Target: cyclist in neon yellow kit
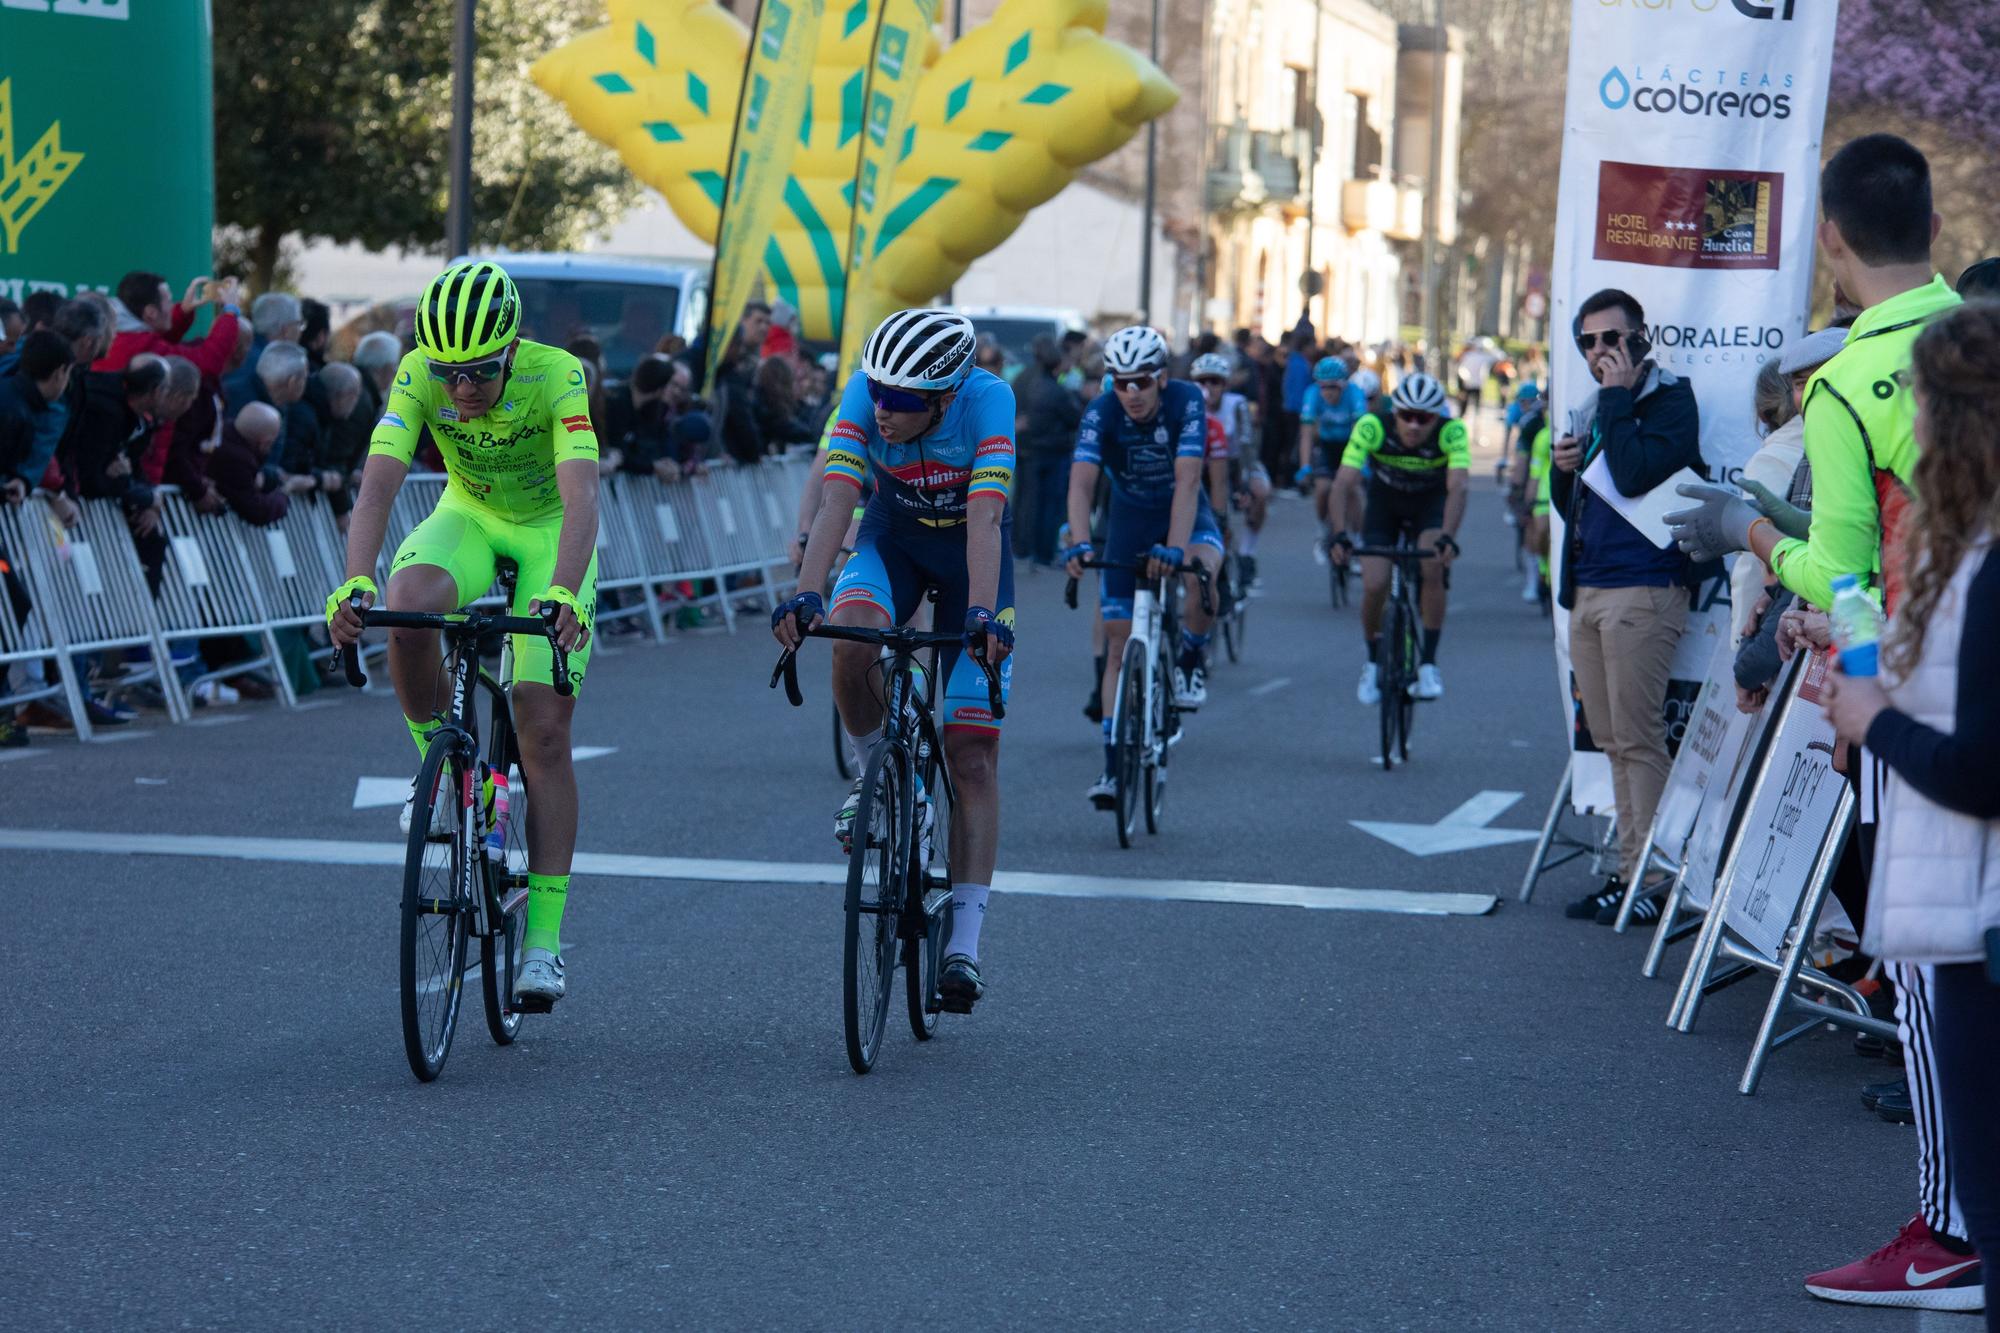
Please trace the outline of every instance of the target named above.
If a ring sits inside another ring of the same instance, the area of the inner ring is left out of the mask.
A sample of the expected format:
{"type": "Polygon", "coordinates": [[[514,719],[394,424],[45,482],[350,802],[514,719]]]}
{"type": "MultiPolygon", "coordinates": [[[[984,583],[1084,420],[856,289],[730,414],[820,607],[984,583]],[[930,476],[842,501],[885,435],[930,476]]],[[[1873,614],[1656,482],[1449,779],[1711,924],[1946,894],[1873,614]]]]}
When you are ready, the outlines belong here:
{"type": "MultiPolygon", "coordinates": [[[[595,601],[598,453],[580,362],[566,351],[520,339],[521,303],[514,285],[499,265],[475,260],[450,267],[424,289],[415,317],[417,350],[405,356],[374,434],[348,533],[347,580],[327,599],[329,630],[337,647],[358,641],[363,625],[347,602],[356,591],[371,605],[378,595],[372,579],[392,505],[426,428],[445,458],[448,485],[437,507],[404,541],[393,562],[387,601],[394,610],[444,613],[473,602],[492,586],[498,558],[512,559],[519,569],[514,615],[531,614],[545,604],[560,606],[558,630],[575,686],[587,667],[595,601]]],[[[552,1001],[565,993],[559,934],[576,834],[578,801],[569,740],[575,699],[555,694],[551,646],[540,636],[516,636],[513,706],[529,800],[527,818],[530,896],[516,996],[552,1001]]],[[[435,714],[444,708],[438,635],[420,631],[394,631],[390,638],[389,671],[421,758],[435,714]]]]}

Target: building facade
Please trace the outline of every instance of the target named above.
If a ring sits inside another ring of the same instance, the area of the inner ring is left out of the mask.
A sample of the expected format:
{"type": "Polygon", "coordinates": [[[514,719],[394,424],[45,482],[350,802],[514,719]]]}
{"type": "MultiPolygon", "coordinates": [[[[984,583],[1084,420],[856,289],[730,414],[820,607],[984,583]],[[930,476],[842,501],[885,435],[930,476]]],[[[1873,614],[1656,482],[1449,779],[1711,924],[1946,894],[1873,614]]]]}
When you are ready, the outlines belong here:
{"type": "MultiPolygon", "coordinates": [[[[1433,81],[1439,64],[1432,30],[1405,27],[1361,0],[1210,0],[1204,94],[1207,118],[1203,321],[1211,328],[1245,327],[1274,341],[1306,315],[1319,333],[1370,343],[1390,342],[1417,319],[1422,283],[1421,261],[1432,144],[1433,81]]],[[[1438,229],[1441,249],[1457,238],[1458,111],[1463,71],[1462,46],[1453,38],[1442,61],[1444,115],[1438,229]]]]}

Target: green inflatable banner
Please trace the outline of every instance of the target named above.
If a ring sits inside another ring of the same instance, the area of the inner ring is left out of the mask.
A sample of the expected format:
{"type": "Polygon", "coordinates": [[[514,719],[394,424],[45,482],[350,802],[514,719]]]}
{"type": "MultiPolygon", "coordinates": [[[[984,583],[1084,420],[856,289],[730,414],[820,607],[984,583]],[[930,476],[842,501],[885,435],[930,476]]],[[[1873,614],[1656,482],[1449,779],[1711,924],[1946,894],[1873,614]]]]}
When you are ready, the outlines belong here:
{"type": "Polygon", "coordinates": [[[17,301],[43,288],[66,296],[82,288],[111,289],[128,270],[146,269],[162,273],[177,294],[191,277],[211,271],[214,203],[210,6],[200,0],[0,0],[0,293],[17,301]]]}

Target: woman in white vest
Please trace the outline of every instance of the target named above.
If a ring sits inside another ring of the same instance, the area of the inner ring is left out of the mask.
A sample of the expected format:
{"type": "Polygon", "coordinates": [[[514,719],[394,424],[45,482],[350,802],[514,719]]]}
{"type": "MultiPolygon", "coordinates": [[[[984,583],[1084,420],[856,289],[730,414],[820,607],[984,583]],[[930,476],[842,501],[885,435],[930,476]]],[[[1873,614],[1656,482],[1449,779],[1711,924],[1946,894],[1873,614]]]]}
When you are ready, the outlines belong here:
{"type": "Polygon", "coordinates": [[[2000,781],[1993,759],[2000,751],[2000,559],[1992,555],[2000,524],[2000,301],[1966,305],[1931,325],[1914,344],[1915,434],[1921,452],[1912,480],[1919,499],[1903,555],[1909,581],[1886,638],[1883,676],[1839,680],[1826,707],[1841,737],[1865,746],[1887,766],[1863,949],[1880,957],[1933,966],[1937,1078],[1952,1155],[1953,1183],[1973,1244],[1982,1254],[1988,1329],[2000,1330],[2000,1010],[2000,781]]]}

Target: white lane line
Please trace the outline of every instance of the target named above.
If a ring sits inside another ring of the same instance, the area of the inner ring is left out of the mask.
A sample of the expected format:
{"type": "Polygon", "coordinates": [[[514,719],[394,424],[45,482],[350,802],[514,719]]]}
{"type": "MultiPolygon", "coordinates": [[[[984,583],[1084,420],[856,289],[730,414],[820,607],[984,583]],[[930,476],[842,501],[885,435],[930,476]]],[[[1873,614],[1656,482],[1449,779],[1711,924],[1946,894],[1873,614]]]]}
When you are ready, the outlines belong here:
{"type": "Polygon", "coordinates": [[[1286,687],[1291,683],[1291,678],[1282,677],[1271,680],[1252,688],[1247,692],[1250,696],[1259,697],[1273,693],[1286,687]]]}
{"type": "Polygon", "coordinates": [[[247,714],[220,714],[192,719],[185,725],[195,727],[215,727],[245,722],[249,720],[247,714]]]}
{"type": "Polygon", "coordinates": [[[46,749],[24,748],[4,752],[0,752],[0,763],[4,763],[37,758],[49,753],[46,749]]]}
{"type": "Polygon", "coordinates": [[[126,742],[149,737],[155,734],[151,729],[140,731],[103,732],[93,735],[90,743],[99,744],[126,742]]]}
{"type": "Polygon", "coordinates": [[[311,711],[337,707],[341,705],[344,700],[339,698],[326,698],[298,703],[293,711],[311,711]]]}
{"type": "MultiPolygon", "coordinates": [[[[1493,895],[1221,881],[1163,880],[1002,871],[996,877],[995,890],[1031,896],[1223,903],[1432,916],[1485,915],[1498,905],[1493,895]]],[[[398,866],[404,861],[404,843],[334,840],[0,829],[0,849],[84,854],[153,855],[337,865],[398,866]]],[[[767,884],[842,885],[847,877],[845,865],[581,853],[574,859],[576,873],[640,879],[767,884]]]]}

